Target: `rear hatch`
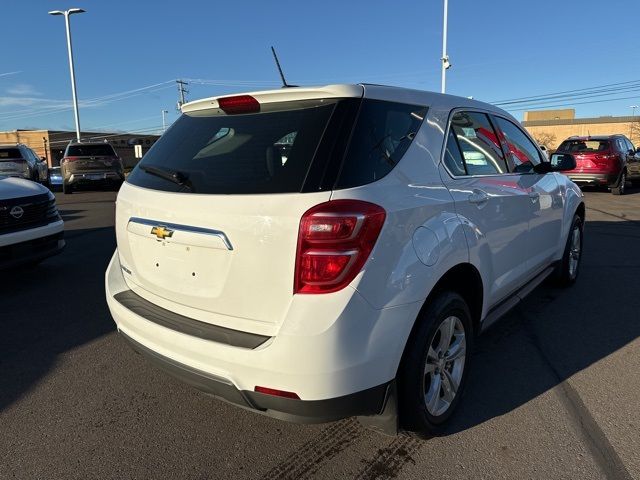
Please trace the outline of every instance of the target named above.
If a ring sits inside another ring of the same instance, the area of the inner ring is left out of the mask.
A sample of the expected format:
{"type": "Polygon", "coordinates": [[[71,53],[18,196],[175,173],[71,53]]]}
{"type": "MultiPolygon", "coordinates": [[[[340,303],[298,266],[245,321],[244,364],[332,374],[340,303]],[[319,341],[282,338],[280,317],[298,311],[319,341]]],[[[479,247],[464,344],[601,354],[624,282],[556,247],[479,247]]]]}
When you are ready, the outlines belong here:
{"type": "Polygon", "coordinates": [[[0,148],[0,175],[13,176],[28,177],[29,172],[27,163],[25,159],[23,159],[21,151],[17,148],[0,148]]]}
{"type": "Polygon", "coordinates": [[[325,177],[327,162],[334,158],[333,151],[350,129],[340,130],[343,125],[352,125],[363,87],[336,87],[327,90],[295,89],[236,97],[230,101],[211,99],[184,106],[184,113],[150,150],[131,174],[119,194],[117,204],[117,239],[120,258],[126,281],[135,292],[160,305],[201,320],[241,330],[268,333],[284,316],[293,296],[293,279],[300,218],[309,208],[330,199],[333,180],[325,177]]]}
{"type": "Polygon", "coordinates": [[[611,143],[608,139],[597,140],[593,139],[571,139],[562,143],[558,150],[560,152],[572,153],[576,160],[576,168],[573,172],[593,173],[610,171],[615,167],[617,156],[612,150],[611,143]]]}
{"type": "Polygon", "coordinates": [[[79,144],[69,145],[64,159],[65,167],[74,173],[119,170],[120,168],[120,162],[112,146],[106,143],[98,144],[79,144]]]}
{"type": "Polygon", "coordinates": [[[116,228],[119,256],[127,284],[136,293],[159,306],[199,320],[254,333],[273,334],[285,315],[293,298],[300,219],[312,207],[330,200],[332,190],[370,183],[386,175],[408,147],[424,115],[426,108],[373,100],[362,100],[363,86],[329,86],[316,89],[298,88],[205,100],[183,107],[184,113],[154,145],[129,176],[118,196],[116,214],[116,228]]]}

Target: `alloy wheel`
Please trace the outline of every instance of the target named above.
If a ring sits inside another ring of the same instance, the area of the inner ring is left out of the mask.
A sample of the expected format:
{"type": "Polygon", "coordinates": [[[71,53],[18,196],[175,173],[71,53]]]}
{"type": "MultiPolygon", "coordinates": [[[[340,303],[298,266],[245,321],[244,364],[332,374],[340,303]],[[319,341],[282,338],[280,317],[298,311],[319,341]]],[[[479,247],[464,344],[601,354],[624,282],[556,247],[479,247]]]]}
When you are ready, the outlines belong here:
{"type": "Polygon", "coordinates": [[[448,410],[457,394],[463,375],[466,353],[466,336],[462,321],[457,316],[448,316],[437,328],[429,346],[424,372],[424,385],[423,389],[425,405],[429,414],[435,417],[442,415],[448,410]]]}
{"type": "Polygon", "coordinates": [[[575,225],[573,229],[569,253],[569,275],[571,279],[575,278],[577,274],[577,271],[581,253],[581,233],[579,225],[575,225]]]}

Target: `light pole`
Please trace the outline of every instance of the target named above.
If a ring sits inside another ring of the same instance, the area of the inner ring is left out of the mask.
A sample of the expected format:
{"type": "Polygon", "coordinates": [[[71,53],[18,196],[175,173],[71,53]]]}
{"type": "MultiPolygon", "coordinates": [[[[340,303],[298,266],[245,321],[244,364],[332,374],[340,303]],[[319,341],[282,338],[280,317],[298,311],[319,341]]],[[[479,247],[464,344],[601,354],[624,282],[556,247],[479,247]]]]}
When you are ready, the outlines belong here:
{"type": "Polygon", "coordinates": [[[442,59],[441,57],[442,65],[441,89],[441,93],[446,93],[446,71],[452,66],[449,60],[447,53],[447,35],[448,13],[448,0],[444,0],[443,30],[442,53],[442,59]]]}
{"type": "Polygon", "coordinates": [[[75,75],[73,57],[71,35],[70,28],[69,15],[83,13],[86,11],[79,8],[72,8],[65,11],[56,10],[48,12],[51,15],[62,15],[65,17],[66,35],[67,39],[68,55],[70,71],[74,112],[75,120],[77,141],[80,142],[80,125],[78,107],[76,88],[75,75]]]}
{"type": "Polygon", "coordinates": [[[161,110],[162,118],[162,127],[163,135],[166,130],[166,121],[165,117],[167,113],[168,115],[168,110],[161,110]]]}

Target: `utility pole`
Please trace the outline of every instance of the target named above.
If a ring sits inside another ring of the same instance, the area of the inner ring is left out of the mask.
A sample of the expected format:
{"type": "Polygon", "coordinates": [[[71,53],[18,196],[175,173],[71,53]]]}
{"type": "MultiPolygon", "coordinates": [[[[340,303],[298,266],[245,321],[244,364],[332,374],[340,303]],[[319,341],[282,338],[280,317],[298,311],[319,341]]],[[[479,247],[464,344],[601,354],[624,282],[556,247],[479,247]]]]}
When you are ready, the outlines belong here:
{"type": "Polygon", "coordinates": [[[446,90],[446,72],[451,66],[447,52],[447,36],[448,14],[448,0],[444,0],[443,28],[442,53],[441,62],[442,60],[441,93],[445,94],[446,90]]]}
{"type": "Polygon", "coordinates": [[[177,110],[180,110],[181,106],[185,104],[186,103],[186,99],[185,95],[190,92],[185,88],[189,83],[184,81],[180,79],[179,78],[176,82],[178,86],[178,91],[180,96],[180,100],[178,101],[177,110]]]}

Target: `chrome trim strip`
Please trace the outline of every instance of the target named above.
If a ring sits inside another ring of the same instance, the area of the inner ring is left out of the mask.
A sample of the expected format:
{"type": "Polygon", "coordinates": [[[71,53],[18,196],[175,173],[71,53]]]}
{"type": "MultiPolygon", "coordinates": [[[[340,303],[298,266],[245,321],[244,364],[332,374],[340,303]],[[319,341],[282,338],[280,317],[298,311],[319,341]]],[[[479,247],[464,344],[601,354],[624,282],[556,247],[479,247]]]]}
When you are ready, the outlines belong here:
{"type": "Polygon", "coordinates": [[[128,223],[136,223],[142,225],[153,227],[160,226],[166,227],[175,231],[181,231],[208,235],[220,238],[229,251],[234,249],[225,233],[221,231],[217,230],[193,226],[176,224],[136,217],[131,217],[128,223]]]}

